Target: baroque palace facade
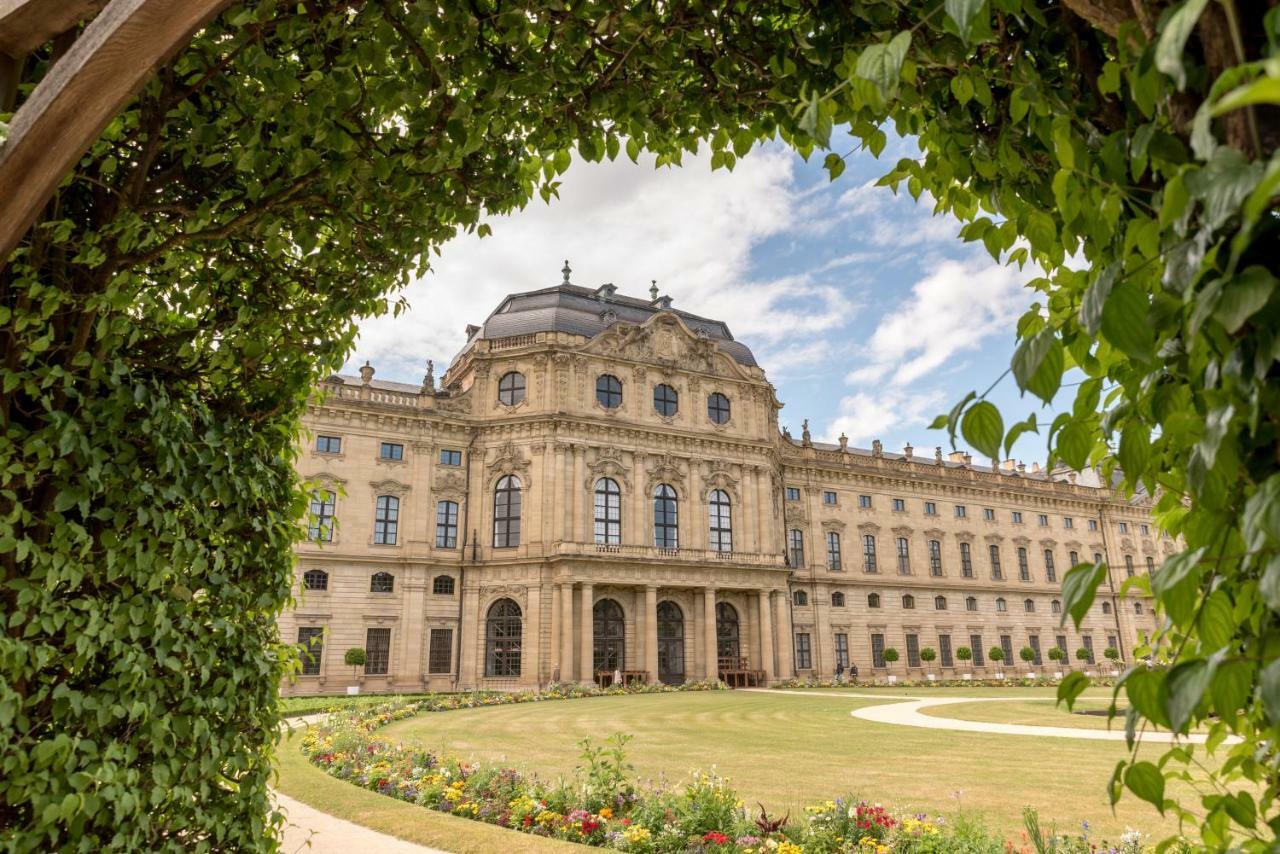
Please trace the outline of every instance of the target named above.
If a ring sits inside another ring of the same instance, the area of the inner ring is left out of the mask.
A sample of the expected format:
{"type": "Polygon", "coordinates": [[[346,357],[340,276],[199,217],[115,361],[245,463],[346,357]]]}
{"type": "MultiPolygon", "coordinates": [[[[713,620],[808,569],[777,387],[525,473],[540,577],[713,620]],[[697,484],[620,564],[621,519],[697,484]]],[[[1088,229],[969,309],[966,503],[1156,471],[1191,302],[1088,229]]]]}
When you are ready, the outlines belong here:
{"type": "Polygon", "coordinates": [[[963,454],[869,451],[793,438],[778,428],[779,401],[763,370],[723,323],[678,311],[654,289],[649,301],[570,284],[567,263],[561,286],[508,296],[482,327],[468,327],[468,342],[437,385],[430,371],[420,386],[375,380],[373,367],[323,383],[309,405],[298,467],[314,487],[309,542],[298,547],[297,605],[280,619],[283,638],[309,644],[314,652],[288,693],[331,692],[359,682],[365,691],[531,688],[557,681],[726,679],[768,683],[795,676],[828,676],[857,665],[861,676],[980,675],[1021,668],[1020,649],[1065,648],[1075,664],[1077,650],[1129,649],[1153,621],[1149,600],[1121,591],[1125,576],[1151,571],[1175,546],[1152,526],[1145,497],[1128,500],[1073,473],[1061,475],[1010,463],[982,467],[963,454]],[[1059,584],[1070,565],[1103,556],[1111,572],[1080,632],[1062,625],[1059,584]],[[344,665],[344,652],[356,646],[367,651],[364,668],[344,665]],[[1005,650],[1004,669],[987,655],[995,646],[1005,650]],[[883,661],[886,647],[900,651],[898,663],[883,661]],[[973,649],[973,661],[958,660],[960,647],[973,649]],[[920,661],[925,647],[938,653],[933,663],[920,661]]]}

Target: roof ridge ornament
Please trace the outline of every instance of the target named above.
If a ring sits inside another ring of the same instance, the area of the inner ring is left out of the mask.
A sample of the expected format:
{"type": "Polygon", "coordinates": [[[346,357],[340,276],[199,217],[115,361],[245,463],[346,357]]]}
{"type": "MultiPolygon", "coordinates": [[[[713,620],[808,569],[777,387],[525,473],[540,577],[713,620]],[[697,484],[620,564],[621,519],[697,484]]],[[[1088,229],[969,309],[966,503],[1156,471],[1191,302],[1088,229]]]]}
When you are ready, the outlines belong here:
{"type": "Polygon", "coordinates": [[[570,277],[572,271],[569,265],[568,259],[565,259],[563,267],[561,271],[563,276],[563,284],[567,285],[571,284],[570,277]]]}
{"type": "Polygon", "coordinates": [[[658,300],[659,290],[656,284],[656,278],[651,281],[650,295],[652,301],[658,300]]]}

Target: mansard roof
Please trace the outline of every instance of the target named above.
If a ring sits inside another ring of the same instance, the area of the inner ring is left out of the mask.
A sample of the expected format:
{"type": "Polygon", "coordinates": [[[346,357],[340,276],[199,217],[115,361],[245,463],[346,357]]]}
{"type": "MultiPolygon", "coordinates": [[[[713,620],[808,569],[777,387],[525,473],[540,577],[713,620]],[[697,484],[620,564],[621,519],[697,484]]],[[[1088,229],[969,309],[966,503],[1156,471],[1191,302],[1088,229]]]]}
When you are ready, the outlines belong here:
{"type": "Polygon", "coordinates": [[[755,367],[757,363],[748,346],[735,341],[725,322],[706,318],[670,307],[670,299],[666,297],[649,300],[619,295],[611,284],[595,290],[568,284],[553,287],[509,295],[486,320],[483,326],[472,334],[472,338],[494,339],[545,332],[559,332],[592,338],[619,322],[641,324],[657,313],[665,311],[675,313],[692,331],[703,333],[738,363],[755,367]]]}

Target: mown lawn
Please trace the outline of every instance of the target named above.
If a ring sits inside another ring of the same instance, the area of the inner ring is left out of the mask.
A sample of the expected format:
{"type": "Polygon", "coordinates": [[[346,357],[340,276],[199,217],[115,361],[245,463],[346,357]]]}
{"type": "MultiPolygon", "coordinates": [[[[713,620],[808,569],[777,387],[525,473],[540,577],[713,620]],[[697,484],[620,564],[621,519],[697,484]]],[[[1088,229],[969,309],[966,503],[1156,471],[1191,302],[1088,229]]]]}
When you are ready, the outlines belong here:
{"type": "MultiPolygon", "coordinates": [[[[1113,816],[1106,802],[1105,785],[1117,760],[1124,756],[1124,743],[937,731],[868,722],[850,717],[850,709],[883,701],[857,698],[836,689],[818,697],[786,692],[718,692],[596,698],[425,714],[390,726],[385,734],[434,751],[509,765],[550,778],[574,772],[585,736],[599,741],[617,731],[633,735],[627,754],[642,779],[680,781],[690,770],[714,768],[732,779],[744,801],[800,817],[803,805],[850,793],[900,809],[945,814],[961,809],[982,814],[991,826],[1017,838],[1024,804],[1038,808],[1043,824],[1074,831],[1086,819],[1095,831],[1115,838],[1129,826],[1159,835],[1176,829],[1148,806],[1126,796],[1113,816]]],[[[981,689],[930,689],[915,696],[977,696],[981,689]]],[[[1049,699],[1053,689],[986,689],[1017,692],[1049,699]]],[[[1152,757],[1164,748],[1156,744],[1143,750],[1152,757]]],[[[1109,696],[1109,690],[1091,692],[1098,701],[1109,696]]],[[[876,691],[890,697],[897,691],[876,691]]]]}

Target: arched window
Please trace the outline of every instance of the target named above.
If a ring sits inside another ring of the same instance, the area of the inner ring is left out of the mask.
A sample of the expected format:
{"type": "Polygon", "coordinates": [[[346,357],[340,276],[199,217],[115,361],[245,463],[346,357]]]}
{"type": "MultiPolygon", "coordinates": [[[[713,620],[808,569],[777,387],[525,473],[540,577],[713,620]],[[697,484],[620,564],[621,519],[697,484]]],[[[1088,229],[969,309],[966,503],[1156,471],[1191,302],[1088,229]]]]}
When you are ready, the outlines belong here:
{"type": "Polygon", "coordinates": [[[870,609],[877,609],[881,607],[881,602],[880,595],[876,593],[870,593],[867,597],[867,607],[870,609]]]}
{"type": "Polygon", "coordinates": [[[939,540],[931,539],[929,545],[930,572],[932,576],[942,576],[941,544],[939,540]]]}
{"type": "Polygon", "coordinates": [[[457,547],[458,511],[458,503],[453,501],[438,501],[437,506],[436,548],[452,549],[457,547]]]}
{"type": "Polygon", "coordinates": [[[1051,601],[1051,613],[1057,614],[1061,612],[1061,604],[1060,600],[1055,599],[1051,601]]]}
{"type": "Polygon", "coordinates": [[[1071,567],[1078,565],[1079,561],[1078,552],[1074,550],[1069,551],[1069,563],[1071,567]]]}
{"type": "Polygon", "coordinates": [[[1017,555],[1019,571],[1019,579],[1025,581],[1030,581],[1030,575],[1027,549],[1024,547],[1017,547],[1017,555]]]}
{"type": "Polygon", "coordinates": [[[905,537],[898,537],[896,541],[899,574],[910,574],[909,540],[905,537]]]}
{"type": "Polygon", "coordinates": [[[799,529],[790,529],[788,536],[788,542],[790,566],[794,568],[803,567],[805,564],[803,531],[799,529]]]}
{"type": "Polygon", "coordinates": [[[494,513],[493,546],[497,548],[517,547],[520,542],[521,501],[521,483],[518,477],[511,475],[505,475],[497,483],[494,496],[494,513]]]}
{"type": "Polygon", "coordinates": [[[394,576],[386,572],[378,572],[371,575],[370,592],[387,593],[393,592],[394,588],[394,576]]]}
{"type": "Polygon", "coordinates": [[[793,599],[796,606],[808,606],[807,594],[805,591],[795,591],[793,599]]]}
{"type": "Polygon", "coordinates": [[[1035,611],[1035,602],[1030,598],[1024,599],[1024,612],[1030,613],[1035,611]]]}
{"type": "Polygon", "coordinates": [[[617,545],[621,542],[620,530],[621,520],[620,502],[621,496],[620,489],[616,481],[611,478],[601,478],[596,482],[595,495],[594,535],[596,544],[617,545]]]}
{"type": "Polygon", "coordinates": [[[595,673],[606,672],[610,673],[625,668],[625,621],[622,607],[613,599],[602,599],[593,606],[593,665],[595,673]]]}
{"type": "Polygon", "coordinates": [[[913,596],[909,594],[902,595],[902,609],[915,609],[915,601],[913,596]]]}
{"type": "Polygon", "coordinates": [[[728,494],[722,490],[717,489],[712,491],[709,496],[709,519],[710,549],[717,552],[729,552],[733,550],[732,539],[731,503],[728,494]]]}
{"type": "Polygon", "coordinates": [[[322,542],[328,542],[332,540],[336,501],[336,494],[329,490],[316,490],[311,493],[309,535],[312,540],[322,542]]]}
{"type": "Polygon", "coordinates": [[[864,572],[873,573],[877,572],[876,549],[876,540],[874,535],[868,534],[863,536],[864,550],[864,572]]]}
{"type": "Polygon", "coordinates": [[[962,576],[968,578],[973,578],[973,569],[971,553],[971,545],[967,542],[961,542],[959,546],[961,561],[962,576]]]}
{"type": "Polygon", "coordinates": [[[1110,603],[1104,601],[1102,604],[1102,610],[1103,614],[1108,615],[1112,614],[1112,608],[1110,603]]]}
{"type": "Polygon", "coordinates": [[[1007,605],[1006,600],[1002,597],[998,597],[996,600],[996,612],[1007,612],[1007,605]]]}
{"type": "Polygon", "coordinates": [[[845,595],[841,592],[833,592],[831,595],[831,603],[832,607],[845,607],[845,595]]]}
{"type": "Polygon", "coordinates": [[[385,545],[396,545],[397,539],[399,498],[394,496],[382,495],[376,497],[375,514],[374,543],[385,545]]]}
{"type": "Polygon", "coordinates": [[[740,654],[739,629],[739,618],[736,609],[730,604],[726,602],[718,602],[716,607],[717,652],[718,658],[738,658],[740,654]]]}
{"type": "Polygon", "coordinates": [[[667,484],[660,484],[654,491],[654,546],[661,549],[678,549],[678,500],[674,488],[667,484]]]}
{"type": "Polygon", "coordinates": [[[608,409],[614,409],[620,406],[622,402],[622,385],[618,378],[609,374],[604,374],[598,377],[596,385],[596,397],[600,405],[608,409]]]}
{"type": "Polygon", "coordinates": [[[707,401],[708,417],[713,423],[722,424],[729,422],[731,412],[729,399],[723,394],[717,392],[709,395],[707,401]]]}
{"type": "Polygon", "coordinates": [[[438,575],[433,580],[433,595],[446,595],[453,596],[455,588],[455,581],[453,577],[449,575],[438,575]]]}
{"type": "Polygon", "coordinates": [[[663,601],[657,605],[658,679],[665,684],[678,685],[685,682],[684,644],[684,632],[683,615],[678,605],[670,601],[663,601]]]}
{"type": "Polygon", "coordinates": [[[524,376],[518,372],[513,371],[505,374],[500,378],[498,386],[498,401],[504,405],[513,406],[525,400],[526,382],[524,376]]]}
{"type": "Polygon", "coordinates": [[[947,610],[947,601],[946,597],[940,595],[935,597],[935,610],[947,610]]]}
{"type": "Polygon", "coordinates": [[[976,597],[971,596],[966,598],[965,602],[967,611],[976,612],[978,609],[978,603],[976,597]]]}
{"type": "Polygon", "coordinates": [[[1046,581],[1051,582],[1056,582],[1056,569],[1053,551],[1050,549],[1045,549],[1044,554],[1046,581]]]}
{"type": "Polygon", "coordinates": [[[1000,560],[999,545],[993,544],[989,546],[989,553],[992,579],[1002,579],[1002,570],[1000,560]]]}
{"type": "Polygon", "coordinates": [[[1135,614],[1140,615],[1144,614],[1143,608],[1143,604],[1139,601],[1134,601],[1134,610],[1135,614]]]}
{"type": "Polygon", "coordinates": [[[677,414],[678,408],[678,393],[674,387],[664,383],[655,386],[653,396],[654,408],[657,413],[664,417],[671,417],[677,414]]]}
{"type": "Polygon", "coordinates": [[[486,631],[485,675],[489,677],[512,677],[521,675],[522,614],[519,605],[508,597],[494,601],[487,612],[486,631]]]}
{"type": "Polygon", "coordinates": [[[322,591],[326,591],[328,587],[328,573],[319,569],[312,569],[305,572],[303,576],[303,588],[307,590],[322,591]]]}

